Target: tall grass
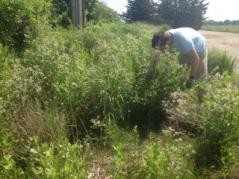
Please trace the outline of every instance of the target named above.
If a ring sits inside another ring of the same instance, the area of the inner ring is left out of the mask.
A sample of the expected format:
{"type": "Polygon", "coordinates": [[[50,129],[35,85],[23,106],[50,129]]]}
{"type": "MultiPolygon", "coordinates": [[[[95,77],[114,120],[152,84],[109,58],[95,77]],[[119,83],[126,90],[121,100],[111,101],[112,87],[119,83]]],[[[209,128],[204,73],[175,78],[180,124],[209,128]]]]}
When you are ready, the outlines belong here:
{"type": "MultiPolygon", "coordinates": [[[[16,142],[11,145],[12,152],[8,165],[13,161],[12,167],[18,169],[26,169],[28,173],[22,172],[30,176],[34,174],[35,163],[29,162],[33,159],[26,150],[29,146],[29,138],[35,136],[39,139],[39,146],[43,143],[53,143],[60,144],[61,139],[68,137],[69,141],[77,141],[84,136],[101,136],[101,127],[94,127],[94,121],[105,122],[109,119],[114,119],[118,124],[137,125],[142,129],[147,122],[148,127],[154,126],[153,120],[157,121],[157,110],[161,109],[160,104],[171,92],[181,87],[185,76],[184,69],[177,62],[177,54],[167,54],[156,57],[159,62],[154,75],[150,82],[146,81],[147,68],[153,52],[150,46],[151,36],[155,27],[141,24],[130,24],[117,23],[115,24],[104,24],[88,26],[84,31],[58,29],[45,31],[39,31],[38,37],[32,42],[32,46],[26,50],[22,57],[8,56],[4,57],[4,49],[1,47],[2,61],[7,60],[1,72],[1,81],[2,87],[1,98],[4,104],[1,106],[3,119],[6,123],[6,133],[12,131],[16,142]],[[22,142],[22,147],[19,153],[14,148],[22,142]],[[151,113],[156,117],[150,119],[151,113]],[[146,113],[140,112],[143,107],[146,113]],[[14,157],[18,158],[14,164],[14,157]]],[[[43,149],[43,153],[53,150],[51,145],[43,149]]]]}
{"type": "Polygon", "coordinates": [[[222,52],[216,49],[210,49],[208,55],[208,71],[211,75],[215,75],[217,73],[222,74],[225,72],[232,74],[236,71],[237,71],[237,60],[231,56],[227,53],[226,52],[222,52]]]}
{"type": "Polygon", "coordinates": [[[212,79],[208,79],[209,83],[205,82],[192,89],[188,92],[176,92],[173,96],[173,100],[171,99],[167,108],[172,122],[177,127],[191,132],[197,138],[195,160],[196,165],[200,170],[202,174],[206,174],[216,170],[223,170],[221,176],[229,171],[231,167],[237,163],[237,149],[238,142],[237,138],[238,132],[238,104],[238,75],[229,76],[227,73],[219,77],[212,77],[212,79]],[[201,100],[199,100],[199,96],[195,95],[200,91],[204,94],[200,96],[201,100]],[[175,107],[173,109],[171,105],[175,107]]]}
{"type": "MultiPolygon", "coordinates": [[[[40,29],[38,36],[20,58],[10,53],[4,48],[0,46],[0,58],[2,66],[0,68],[0,119],[1,123],[0,130],[0,176],[4,178],[12,177],[19,178],[66,178],[77,177],[82,178],[100,175],[123,178],[175,178],[196,177],[197,173],[194,167],[195,163],[191,159],[194,154],[195,145],[184,134],[171,129],[158,137],[151,140],[152,131],[160,131],[162,124],[169,116],[175,114],[176,118],[190,121],[200,129],[209,131],[208,122],[214,126],[213,116],[217,114],[221,118],[221,113],[214,112],[223,102],[211,93],[205,97],[207,103],[200,105],[192,90],[185,91],[185,99],[175,99],[170,109],[177,110],[176,114],[164,107],[163,101],[170,99],[172,92],[185,90],[184,82],[188,76],[189,71],[178,63],[178,54],[168,51],[156,56],[150,45],[152,34],[158,27],[138,23],[134,24],[115,23],[109,24],[103,24],[90,25],[82,31],[72,29],[66,30],[60,28],[52,29],[48,27],[44,30],[40,29]],[[156,61],[154,71],[148,70],[149,64],[152,59],[156,61]],[[197,114],[207,107],[211,110],[203,112],[201,124],[197,114]],[[91,172],[96,168],[100,168],[98,173],[91,172]],[[147,137],[150,141],[144,141],[142,137],[147,137]],[[187,101],[181,105],[180,100],[187,101]],[[102,158],[95,157],[100,153],[102,158]]],[[[214,72],[215,67],[219,66],[219,73],[232,70],[228,57],[215,52],[210,54],[209,60],[213,63],[210,68],[214,72]]],[[[233,105],[225,113],[229,118],[230,110],[234,110],[236,116],[237,102],[230,104],[230,99],[238,93],[231,88],[225,98],[228,106],[233,105]]],[[[229,78],[223,82],[218,83],[219,90],[209,89],[219,96],[224,89],[225,85],[230,87],[238,84],[229,78]]],[[[223,137],[225,148],[219,148],[227,152],[234,147],[234,138],[223,137]]],[[[213,140],[207,135],[201,135],[202,139],[213,140]]],[[[237,129],[233,121],[233,131],[237,129]]],[[[225,128],[226,133],[230,128],[225,128]]],[[[220,122],[220,126],[226,124],[220,122]]],[[[191,140],[198,144],[197,140],[191,140]]]]}

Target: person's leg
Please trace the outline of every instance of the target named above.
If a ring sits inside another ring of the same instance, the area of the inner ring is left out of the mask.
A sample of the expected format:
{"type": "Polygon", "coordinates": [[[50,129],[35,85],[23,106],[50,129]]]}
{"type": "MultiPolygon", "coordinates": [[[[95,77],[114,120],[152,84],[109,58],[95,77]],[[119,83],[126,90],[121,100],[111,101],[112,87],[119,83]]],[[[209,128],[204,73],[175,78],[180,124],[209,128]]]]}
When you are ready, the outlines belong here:
{"type": "Polygon", "coordinates": [[[207,48],[204,53],[201,55],[199,55],[200,59],[198,70],[197,74],[195,78],[197,79],[206,77],[208,75],[207,60],[208,62],[207,55],[207,48]]]}
{"type": "Polygon", "coordinates": [[[208,49],[206,49],[204,53],[204,58],[202,60],[204,65],[205,73],[206,78],[208,75],[208,49]]]}
{"type": "MultiPolygon", "coordinates": [[[[200,57],[200,61],[198,73],[197,76],[198,74],[197,78],[199,79],[199,78],[203,80],[203,79],[207,78],[208,72],[208,50],[206,49],[203,55],[199,56],[200,57]]],[[[206,94],[206,90],[199,86],[194,90],[196,90],[196,94],[198,98],[199,103],[202,103],[203,101],[204,95],[206,94]]]]}

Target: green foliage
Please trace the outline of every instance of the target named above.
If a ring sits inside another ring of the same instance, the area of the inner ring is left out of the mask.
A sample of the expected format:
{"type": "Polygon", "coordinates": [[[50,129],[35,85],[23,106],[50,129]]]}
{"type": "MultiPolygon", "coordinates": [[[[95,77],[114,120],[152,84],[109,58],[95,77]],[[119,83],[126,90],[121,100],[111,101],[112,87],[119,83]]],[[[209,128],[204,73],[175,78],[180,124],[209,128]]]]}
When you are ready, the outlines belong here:
{"type": "Polygon", "coordinates": [[[175,93],[171,104],[177,107],[168,106],[168,111],[171,115],[171,118],[178,127],[184,127],[184,129],[188,129],[194,132],[197,131],[198,139],[195,160],[197,167],[201,169],[206,169],[210,170],[215,169],[224,169],[226,171],[237,162],[238,158],[237,150],[238,142],[238,123],[239,115],[237,110],[239,106],[238,93],[238,76],[231,76],[225,75],[217,79],[210,80],[201,84],[188,92],[175,93]]]}
{"type": "Polygon", "coordinates": [[[152,56],[152,60],[156,60],[156,64],[153,68],[149,67],[148,71],[146,71],[147,67],[143,66],[136,66],[139,71],[136,75],[136,80],[134,86],[134,93],[131,97],[130,106],[130,124],[137,125],[144,136],[148,132],[149,128],[157,129],[166,118],[166,114],[163,109],[162,105],[162,101],[168,97],[170,93],[178,89],[183,88],[183,83],[187,77],[188,71],[182,66],[180,66],[177,60],[178,57],[177,54],[167,52],[159,56],[157,54],[152,56]]]}
{"type": "Polygon", "coordinates": [[[124,15],[127,20],[130,21],[143,21],[148,22],[152,21],[152,17],[155,11],[154,6],[155,4],[150,0],[128,0],[128,5],[126,14],[124,15]]]}
{"type": "Polygon", "coordinates": [[[69,27],[69,25],[71,25],[69,2],[69,0],[53,0],[53,5],[51,9],[51,14],[50,23],[54,26],[60,25],[65,28],[69,27]]]}
{"type": "Polygon", "coordinates": [[[144,167],[143,168],[142,172],[143,176],[142,178],[193,178],[195,177],[193,173],[192,174],[193,168],[190,168],[188,164],[190,163],[190,158],[193,153],[192,147],[190,144],[184,143],[181,140],[183,139],[177,139],[173,137],[172,131],[168,130],[170,131],[163,131],[165,132],[167,137],[165,138],[168,139],[164,141],[168,142],[164,144],[162,143],[158,144],[154,142],[150,143],[146,146],[145,161],[146,162],[144,167]]]}
{"type": "Polygon", "coordinates": [[[10,176],[14,178],[21,177],[19,176],[23,176],[23,172],[21,168],[17,168],[16,163],[14,159],[13,153],[11,149],[13,141],[13,136],[7,131],[6,130],[6,126],[4,122],[4,121],[1,120],[2,124],[0,128],[0,177],[3,178],[9,178],[10,176]]]}
{"type": "MultiPolygon", "coordinates": [[[[239,133],[238,135],[239,118],[239,114],[237,109],[239,108],[238,88],[234,87],[230,83],[221,89],[214,89],[213,92],[209,92],[205,97],[205,101],[203,107],[205,110],[202,117],[203,121],[202,121],[204,132],[202,137],[203,139],[199,146],[198,152],[199,151],[197,160],[199,160],[199,165],[205,165],[211,167],[223,167],[226,169],[230,168],[237,160],[238,153],[237,152],[238,141],[239,133]]],[[[224,80],[229,80],[225,78],[224,80]]]]}
{"type": "Polygon", "coordinates": [[[24,154],[20,156],[22,162],[25,162],[24,170],[18,166],[14,160],[12,155],[5,152],[8,152],[6,144],[6,140],[2,141],[6,145],[3,145],[5,151],[4,151],[0,161],[0,177],[7,178],[33,178],[65,178],[63,177],[72,178],[76,177],[79,178],[83,178],[86,176],[84,155],[82,145],[77,143],[73,144],[69,143],[63,139],[61,142],[48,144],[46,143],[39,143],[38,138],[36,137],[32,137],[29,142],[24,154]]]}
{"type": "Polygon", "coordinates": [[[143,107],[148,112],[141,116],[141,120],[147,122],[150,114],[158,109],[161,100],[165,98],[171,92],[182,86],[182,81],[186,73],[183,69],[177,62],[177,56],[168,54],[161,56],[157,66],[155,75],[149,83],[145,81],[146,70],[150,60],[152,51],[149,45],[152,31],[150,26],[139,24],[126,25],[122,23],[113,24],[91,25],[82,32],[78,31],[68,31],[60,29],[54,31],[48,27],[48,32],[40,31],[37,38],[32,43],[31,48],[28,48],[21,59],[17,58],[9,69],[9,74],[3,82],[7,84],[5,87],[11,97],[11,102],[15,100],[15,103],[10,104],[11,116],[13,111],[19,111],[21,115],[14,115],[14,118],[24,119],[28,115],[33,116],[37,119],[43,117],[29,113],[23,108],[26,106],[36,106],[32,103],[38,102],[39,103],[34,110],[39,111],[44,114],[45,110],[42,111],[38,108],[47,108],[53,104],[57,107],[56,111],[63,111],[71,126],[75,126],[73,130],[78,130],[76,136],[81,135],[86,135],[90,129],[91,119],[105,120],[110,116],[118,121],[122,121],[126,124],[136,119],[138,106],[143,107]]]}
{"type": "Polygon", "coordinates": [[[85,6],[86,11],[85,14],[86,12],[86,17],[88,21],[94,20],[93,19],[92,14],[94,11],[96,6],[97,5],[95,4],[99,2],[96,0],[88,0],[84,3],[86,3],[85,6]]]}
{"type": "Polygon", "coordinates": [[[8,47],[18,52],[22,52],[29,44],[31,40],[36,36],[37,28],[37,22],[40,18],[44,20],[40,22],[44,22],[45,18],[49,14],[48,10],[49,10],[50,5],[47,1],[43,0],[35,2],[24,1],[16,0],[9,0],[11,1],[4,0],[0,0],[0,16],[1,20],[0,27],[0,41],[3,45],[8,47]]]}
{"type": "Polygon", "coordinates": [[[13,56],[14,55],[9,54],[7,49],[0,44],[0,64],[1,62],[0,71],[0,110],[0,121],[2,125],[1,124],[0,130],[4,130],[6,121],[5,120],[6,118],[8,105],[12,97],[12,95],[8,88],[7,87],[6,82],[9,77],[11,73],[11,66],[13,62],[12,60],[13,56]]]}
{"type": "Polygon", "coordinates": [[[120,18],[114,10],[108,7],[104,4],[102,2],[98,2],[98,1],[94,3],[94,7],[88,15],[86,15],[88,21],[97,23],[100,22],[119,22],[120,20],[120,18]]]}
{"type": "Polygon", "coordinates": [[[195,176],[193,173],[193,166],[189,167],[191,163],[190,159],[194,151],[193,150],[191,145],[185,142],[180,138],[175,137],[174,130],[170,129],[169,130],[165,130],[161,140],[154,137],[144,146],[140,146],[141,151],[135,151],[131,153],[127,153],[123,151],[122,145],[118,144],[113,147],[114,151],[113,165],[112,168],[114,168],[113,173],[114,178],[194,178],[195,176]]]}
{"type": "Polygon", "coordinates": [[[27,169],[30,174],[36,177],[45,178],[59,178],[63,177],[70,178],[76,177],[79,178],[83,178],[86,176],[85,169],[85,162],[83,152],[82,145],[78,144],[71,144],[67,142],[64,142],[50,145],[46,143],[38,144],[37,138],[32,138],[33,146],[29,148],[29,153],[30,157],[28,163],[29,168],[27,169]]]}
{"type": "Polygon", "coordinates": [[[215,50],[210,50],[208,56],[208,72],[211,74],[217,74],[215,73],[223,74],[225,72],[229,72],[227,73],[231,74],[236,71],[237,66],[236,61],[236,59],[235,59],[231,56],[225,52],[222,52],[218,50],[213,49],[215,50]]]}
{"type": "MultiPolygon", "coordinates": [[[[49,113],[39,108],[50,108],[52,110],[51,106],[62,114],[73,129],[68,129],[71,131],[78,131],[73,136],[88,135],[92,119],[103,120],[107,119],[109,116],[122,123],[143,126],[154,126],[154,120],[161,122],[156,117],[161,109],[160,105],[162,100],[175,90],[182,87],[184,79],[187,73],[178,63],[176,54],[167,53],[156,58],[159,60],[155,73],[150,81],[146,81],[146,70],[151,59],[151,55],[150,40],[153,29],[149,26],[138,24],[125,25],[120,23],[112,24],[90,25],[83,32],[77,31],[68,31],[60,29],[53,31],[50,27],[47,32],[40,31],[37,38],[32,43],[31,48],[28,48],[21,59],[17,58],[13,60],[14,62],[8,70],[9,75],[5,77],[4,82],[6,91],[10,97],[8,115],[12,120],[17,119],[22,122],[20,126],[23,126],[31,131],[24,119],[27,119],[35,124],[41,121],[46,121],[43,117],[49,113]],[[25,110],[25,106],[31,106],[35,109],[29,110],[25,110]],[[138,111],[144,107],[145,113],[138,111]],[[39,111],[40,116],[32,111],[39,111]],[[25,116],[30,116],[34,121],[25,116]],[[14,115],[16,111],[18,115],[14,115]]],[[[61,120],[61,115],[55,119],[61,120]]],[[[43,136],[40,131],[39,136],[43,136]]],[[[40,126],[44,127],[44,123],[40,126]]]]}
{"type": "MultiPolygon", "coordinates": [[[[152,34],[158,27],[138,23],[134,24],[116,23],[107,24],[105,23],[91,24],[82,31],[71,29],[52,28],[42,22],[49,17],[43,16],[40,21],[34,21],[38,27],[38,33],[22,56],[16,57],[10,53],[5,46],[0,46],[0,148],[0,178],[86,178],[91,166],[103,169],[115,178],[195,178],[197,169],[211,169],[212,166],[227,170],[237,161],[238,131],[238,76],[224,76],[218,79],[214,77],[205,82],[196,84],[195,88],[188,90],[184,90],[184,83],[189,71],[178,63],[178,53],[167,51],[159,55],[151,49],[150,44],[152,34]],[[196,144],[182,134],[171,129],[164,131],[160,138],[142,141],[142,133],[146,133],[145,137],[150,136],[150,129],[156,129],[157,133],[161,124],[168,116],[172,120],[169,122],[177,128],[183,127],[187,132],[199,136],[195,139],[196,144]],[[106,162],[100,162],[96,164],[100,159],[94,155],[94,147],[98,144],[98,149],[106,162]],[[82,145],[76,142],[83,136],[87,136],[86,142],[82,145]],[[93,148],[89,147],[87,140],[93,141],[93,148]],[[168,105],[164,106],[162,101],[169,99],[168,105]],[[155,61],[154,65],[151,69],[150,61],[155,61]],[[43,26],[38,26],[41,21],[43,26]],[[197,154],[194,154],[194,146],[197,154]]],[[[221,64],[219,72],[229,71],[230,63],[223,63],[230,58],[216,54],[215,59],[223,59],[212,63],[221,64]]],[[[42,9],[48,10],[48,6],[40,6],[43,1],[39,1],[40,5],[36,7],[37,2],[32,2],[28,4],[34,15],[39,16],[42,9]]]]}

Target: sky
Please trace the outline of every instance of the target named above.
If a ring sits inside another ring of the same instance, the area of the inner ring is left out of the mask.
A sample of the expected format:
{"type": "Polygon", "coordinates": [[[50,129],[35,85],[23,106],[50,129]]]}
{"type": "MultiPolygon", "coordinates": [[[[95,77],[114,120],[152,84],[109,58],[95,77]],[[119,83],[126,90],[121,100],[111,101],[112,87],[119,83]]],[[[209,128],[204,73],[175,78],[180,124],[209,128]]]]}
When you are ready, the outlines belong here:
{"type": "MultiPolygon", "coordinates": [[[[239,0],[205,0],[210,3],[209,4],[207,13],[205,16],[209,19],[218,21],[222,21],[227,19],[230,20],[239,20],[239,0]]],[[[127,0],[99,0],[101,1],[105,3],[105,4],[113,9],[119,13],[125,12],[127,8],[126,9],[127,4],[127,0]]]]}

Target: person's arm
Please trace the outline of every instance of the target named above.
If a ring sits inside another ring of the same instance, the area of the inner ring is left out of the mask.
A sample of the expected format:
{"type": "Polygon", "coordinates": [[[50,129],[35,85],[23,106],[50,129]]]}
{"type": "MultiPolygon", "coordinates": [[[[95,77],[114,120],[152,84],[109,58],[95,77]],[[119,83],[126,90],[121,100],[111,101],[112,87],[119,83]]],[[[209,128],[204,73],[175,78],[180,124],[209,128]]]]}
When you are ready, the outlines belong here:
{"type": "Polygon", "coordinates": [[[186,55],[188,59],[188,63],[191,68],[190,76],[189,77],[187,81],[186,82],[186,87],[191,88],[194,82],[195,78],[196,77],[199,66],[199,63],[200,59],[195,49],[193,48],[186,54],[188,55],[186,55]]]}

